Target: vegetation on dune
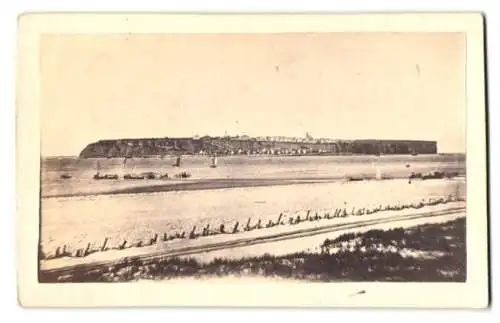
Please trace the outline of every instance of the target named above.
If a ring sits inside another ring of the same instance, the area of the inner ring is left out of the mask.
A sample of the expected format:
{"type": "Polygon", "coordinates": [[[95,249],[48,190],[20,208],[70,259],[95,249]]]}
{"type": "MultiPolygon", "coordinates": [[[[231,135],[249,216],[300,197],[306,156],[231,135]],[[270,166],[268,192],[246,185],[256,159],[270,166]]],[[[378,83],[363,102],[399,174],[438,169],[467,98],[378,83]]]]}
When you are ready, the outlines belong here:
{"type": "Polygon", "coordinates": [[[320,247],[321,252],[301,252],[279,257],[268,255],[235,260],[215,259],[207,264],[191,259],[170,258],[143,261],[137,258],[125,259],[118,264],[86,271],[76,270],[70,274],[58,277],[48,272],[40,272],[40,282],[121,282],[145,279],[168,279],[184,277],[253,276],[277,277],[317,281],[466,281],[465,218],[459,219],[439,224],[428,224],[405,229],[401,228],[390,230],[371,230],[364,233],[346,234],[332,240],[326,239],[320,247]]]}

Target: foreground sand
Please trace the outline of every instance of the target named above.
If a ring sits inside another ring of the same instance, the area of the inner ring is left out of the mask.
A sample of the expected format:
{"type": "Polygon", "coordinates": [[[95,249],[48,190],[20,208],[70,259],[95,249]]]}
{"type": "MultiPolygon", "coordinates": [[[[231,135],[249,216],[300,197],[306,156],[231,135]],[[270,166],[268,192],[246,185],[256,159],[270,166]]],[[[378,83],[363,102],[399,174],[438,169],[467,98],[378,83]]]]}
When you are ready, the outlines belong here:
{"type": "Polygon", "coordinates": [[[106,239],[108,249],[118,248],[127,240],[127,248],[136,246],[140,243],[146,245],[158,234],[160,241],[165,234],[171,235],[191,232],[196,225],[196,234],[202,234],[202,229],[210,225],[211,230],[218,230],[221,224],[225,225],[225,231],[231,231],[239,221],[239,232],[251,220],[251,226],[256,225],[260,220],[263,227],[270,221],[276,222],[279,215],[283,214],[282,220],[288,225],[290,217],[305,217],[308,211],[322,215],[326,212],[332,212],[337,208],[346,208],[350,214],[353,208],[358,209],[390,205],[417,204],[423,200],[446,198],[450,195],[464,197],[466,184],[461,179],[419,181],[409,184],[407,180],[367,181],[340,183],[323,183],[195,191],[120,195],[104,195],[91,197],[48,199],[42,201],[42,251],[49,257],[55,255],[58,248],[67,250],[73,255],[80,249],[86,249],[90,242],[91,250],[99,250],[106,239]]]}
{"type": "Polygon", "coordinates": [[[429,207],[421,209],[420,212],[402,212],[394,216],[384,215],[380,218],[372,221],[366,220],[347,222],[346,225],[341,225],[323,230],[301,234],[289,239],[270,239],[266,242],[255,244],[250,243],[246,246],[222,249],[194,254],[181,256],[181,258],[193,258],[201,262],[206,263],[210,262],[217,258],[230,259],[237,259],[262,256],[268,254],[275,256],[282,256],[297,252],[305,252],[320,253],[319,245],[326,239],[334,239],[342,235],[350,233],[362,233],[371,230],[387,230],[397,228],[407,228],[419,225],[434,223],[442,223],[466,216],[465,207],[465,201],[448,205],[448,207],[429,207]]]}
{"type": "Polygon", "coordinates": [[[215,277],[232,278],[240,277],[242,282],[249,278],[262,277],[275,281],[280,278],[292,280],[315,281],[453,281],[465,281],[466,274],[465,217],[452,209],[449,218],[434,214],[431,223],[420,224],[406,220],[390,222],[392,229],[387,226],[367,226],[359,232],[334,231],[320,244],[321,252],[308,250],[279,255],[273,254],[273,249],[258,255],[229,258],[225,257],[202,261],[197,256],[185,257],[138,257],[126,258],[121,261],[97,266],[77,266],[63,270],[45,270],[40,273],[40,282],[119,282],[149,280],[168,280],[182,278],[206,279],[215,277]]]}
{"type": "Polygon", "coordinates": [[[62,273],[79,268],[90,268],[109,265],[117,262],[126,257],[135,257],[143,260],[170,257],[194,257],[202,261],[209,261],[217,257],[234,258],[266,254],[281,255],[292,252],[307,251],[313,246],[319,245],[326,237],[330,238],[348,232],[357,232],[377,228],[389,228],[436,222],[441,222],[465,216],[465,209],[466,203],[460,201],[430,206],[419,209],[409,209],[398,211],[385,211],[374,214],[343,218],[325,219],[313,222],[303,222],[297,225],[281,226],[236,234],[232,234],[212,236],[191,240],[176,240],[164,242],[151,246],[121,250],[113,250],[92,254],[86,257],[74,258],[70,257],[41,261],[41,271],[58,271],[62,273]]]}

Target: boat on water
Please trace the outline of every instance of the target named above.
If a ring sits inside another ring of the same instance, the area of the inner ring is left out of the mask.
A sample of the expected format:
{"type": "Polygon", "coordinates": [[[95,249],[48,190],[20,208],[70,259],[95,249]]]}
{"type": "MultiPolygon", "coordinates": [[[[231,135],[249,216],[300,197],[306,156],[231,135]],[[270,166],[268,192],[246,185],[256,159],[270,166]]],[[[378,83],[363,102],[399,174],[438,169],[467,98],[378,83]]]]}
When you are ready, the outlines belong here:
{"type": "Polygon", "coordinates": [[[117,180],[119,178],[117,174],[100,174],[99,172],[95,174],[93,178],[96,180],[117,180]]]}
{"type": "Polygon", "coordinates": [[[171,166],[177,167],[180,167],[181,165],[181,157],[179,157],[181,156],[177,157],[176,163],[171,166]]]}
{"type": "Polygon", "coordinates": [[[60,175],[60,178],[63,179],[71,179],[72,177],[72,175],[68,174],[64,174],[60,175]]]}
{"type": "Polygon", "coordinates": [[[100,164],[98,161],[97,166],[97,172],[94,174],[93,179],[96,180],[116,180],[119,178],[117,174],[101,174],[100,171],[100,164]]]}
{"type": "Polygon", "coordinates": [[[139,180],[147,178],[144,175],[140,174],[125,174],[123,177],[123,179],[128,180],[139,180]]]}
{"type": "Polygon", "coordinates": [[[132,172],[130,173],[125,174],[123,177],[123,179],[128,180],[141,180],[146,178],[146,177],[145,173],[137,174],[135,172],[135,167],[134,165],[132,172]]]}
{"type": "Polygon", "coordinates": [[[217,166],[217,158],[215,155],[212,159],[212,164],[209,166],[212,168],[216,168],[217,166]]]}
{"type": "Polygon", "coordinates": [[[157,174],[153,172],[147,172],[140,174],[142,175],[147,179],[155,179],[157,178],[157,174]]]}

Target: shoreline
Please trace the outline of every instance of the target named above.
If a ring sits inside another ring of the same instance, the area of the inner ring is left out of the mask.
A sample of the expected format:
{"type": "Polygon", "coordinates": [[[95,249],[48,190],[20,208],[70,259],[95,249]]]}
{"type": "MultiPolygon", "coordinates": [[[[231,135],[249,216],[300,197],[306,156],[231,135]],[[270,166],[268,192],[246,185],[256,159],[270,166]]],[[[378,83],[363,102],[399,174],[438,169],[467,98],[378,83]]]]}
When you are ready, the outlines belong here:
{"type": "Polygon", "coordinates": [[[157,180],[154,184],[152,179],[147,183],[148,180],[136,180],[137,185],[141,182],[142,185],[120,188],[105,191],[85,193],[85,192],[70,194],[55,194],[42,196],[42,198],[57,198],[78,197],[102,195],[119,195],[166,192],[179,191],[190,191],[207,190],[231,188],[259,187],[302,184],[310,184],[330,182],[339,182],[343,178],[331,177],[326,177],[322,178],[306,178],[288,179],[270,178],[258,179],[248,178],[216,179],[196,179],[174,180],[157,180]]]}

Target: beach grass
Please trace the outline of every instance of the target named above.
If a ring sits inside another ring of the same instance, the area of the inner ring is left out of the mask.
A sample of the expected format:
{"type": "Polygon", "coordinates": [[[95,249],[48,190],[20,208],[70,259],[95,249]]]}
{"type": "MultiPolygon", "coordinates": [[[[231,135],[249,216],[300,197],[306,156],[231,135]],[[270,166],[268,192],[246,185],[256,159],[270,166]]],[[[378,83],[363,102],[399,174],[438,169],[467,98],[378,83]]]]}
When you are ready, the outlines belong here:
{"type": "Polygon", "coordinates": [[[406,228],[398,228],[390,230],[372,230],[357,234],[345,234],[333,240],[327,239],[319,247],[317,252],[300,252],[282,256],[265,255],[257,257],[234,259],[217,259],[204,263],[191,258],[174,258],[147,260],[136,258],[123,259],[119,264],[86,270],[76,270],[64,276],[58,276],[50,272],[40,272],[40,282],[124,282],[142,280],[165,280],[179,278],[195,278],[237,276],[245,277],[254,276],[312,281],[382,281],[431,282],[448,281],[463,282],[466,278],[466,264],[465,217],[444,223],[427,224],[406,228]]]}

